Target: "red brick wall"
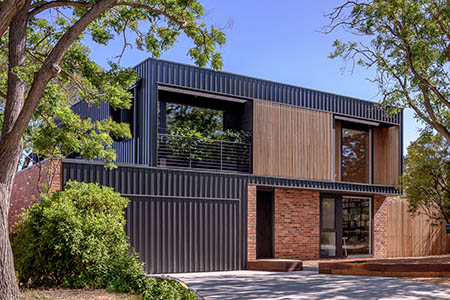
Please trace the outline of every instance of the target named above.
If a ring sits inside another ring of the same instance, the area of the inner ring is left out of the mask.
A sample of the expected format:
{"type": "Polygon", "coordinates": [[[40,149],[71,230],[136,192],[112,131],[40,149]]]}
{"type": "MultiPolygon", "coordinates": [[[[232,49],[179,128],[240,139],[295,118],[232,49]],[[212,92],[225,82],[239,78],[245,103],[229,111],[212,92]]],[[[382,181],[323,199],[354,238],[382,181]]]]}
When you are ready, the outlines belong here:
{"type": "Polygon", "coordinates": [[[10,228],[18,219],[18,215],[22,213],[24,209],[28,208],[33,203],[40,200],[40,191],[42,191],[43,184],[50,185],[50,191],[62,190],[62,176],[61,178],[62,165],[61,161],[57,160],[52,164],[50,160],[46,160],[46,161],[19,172],[15,175],[14,184],[12,189],[8,221],[10,228]]]}
{"type": "Polygon", "coordinates": [[[275,258],[296,259],[315,259],[319,258],[320,250],[319,246],[320,236],[320,195],[319,191],[295,189],[277,189],[275,191],[275,221],[274,230],[275,258]]]}
{"type": "Polygon", "coordinates": [[[247,240],[248,246],[248,260],[250,261],[256,259],[256,208],[257,210],[256,203],[256,186],[249,185],[248,188],[248,242],[247,240]]]}
{"type": "Polygon", "coordinates": [[[387,257],[387,205],[386,196],[378,195],[374,195],[374,235],[373,240],[374,250],[373,248],[374,257],[383,258],[387,257]]]}

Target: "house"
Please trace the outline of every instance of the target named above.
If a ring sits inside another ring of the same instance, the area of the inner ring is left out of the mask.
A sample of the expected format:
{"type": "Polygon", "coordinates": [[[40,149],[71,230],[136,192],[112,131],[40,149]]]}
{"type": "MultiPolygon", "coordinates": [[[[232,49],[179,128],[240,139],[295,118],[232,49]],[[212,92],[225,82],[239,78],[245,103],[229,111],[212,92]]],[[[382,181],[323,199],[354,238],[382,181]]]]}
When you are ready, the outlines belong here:
{"type": "Polygon", "coordinates": [[[160,60],[148,59],[135,67],[141,80],[133,89],[133,104],[130,110],[113,111],[106,103],[96,107],[80,102],[72,108],[81,115],[98,120],[111,117],[118,121],[129,122],[133,138],[115,141],[118,168],[111,171],[104,169],[102,162],[88,162],[74,157],[61,161],[57,171],[61,189],[68,180],[96,182],[113,187],[131,201],[126,213],[127,229],[132,244],[145,262],[147,272],[160,273],[246,269],[248,261],[263,258],[314,259],[333,257],[362,256],[388,257],[388,213],[385,197],[401,194],[396,186],[402,173],[403,112],[388,116],[376,103],[290,85],[160,60]],[[209,113],[216,126],[207,138],[186,134],[187,123],[179,123],[174,116],[180,109],[186,113],[209,113]],[[245,135],[244,139],[233,139],[240,134],[245,135]],[[224,132],[232,132],[225,139],[224,132]]]}

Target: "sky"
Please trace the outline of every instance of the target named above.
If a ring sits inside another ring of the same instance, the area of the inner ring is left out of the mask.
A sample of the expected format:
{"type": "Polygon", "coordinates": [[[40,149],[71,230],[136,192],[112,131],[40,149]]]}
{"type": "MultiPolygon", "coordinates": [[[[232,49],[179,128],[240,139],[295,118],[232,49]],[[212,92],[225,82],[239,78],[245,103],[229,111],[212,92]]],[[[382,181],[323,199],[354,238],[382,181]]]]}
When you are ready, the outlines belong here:
{"type": "MultiPolygon", "coordinates": [[[[203,22],[221,27],[231,22],[232,25],[225,29],[227,40],[226,45],[219,49],[224,59],[223,71],[276,81],[377,102],[381,100],[377,86],[366,79],[375,77],[374,70],[368,70],[360,67],[342,72],[344,62],[339,59],[329,60],[328,56],[332,50],[333,40],[352,41],[358,38],[340,29],[327,35],[320,32],[328,22],[326,14],[343,1],[332,0],[322,1],[298,0],[198,0],[203,4],[206,14],[203,22]]],[[[92,43],[92,58],[103,66],[107,61],[120,53],[123,45],[122,39],[118,38],[107,46],[99,46],[92,43]]],[[[175,47],[162,55],[161,59],[184,63],[193,64],[187,52],[193,43],[183,36],[175,47]]],[[[412,111],[408,108],[405,112],[404,135],[404,154],[409,143],[417,138],[419,129],[424,125],[414,119],[412,111]]],[[[151,55],[146,52],[128,48],[120,63],[127,67],[133,67],[151,55]]]]}

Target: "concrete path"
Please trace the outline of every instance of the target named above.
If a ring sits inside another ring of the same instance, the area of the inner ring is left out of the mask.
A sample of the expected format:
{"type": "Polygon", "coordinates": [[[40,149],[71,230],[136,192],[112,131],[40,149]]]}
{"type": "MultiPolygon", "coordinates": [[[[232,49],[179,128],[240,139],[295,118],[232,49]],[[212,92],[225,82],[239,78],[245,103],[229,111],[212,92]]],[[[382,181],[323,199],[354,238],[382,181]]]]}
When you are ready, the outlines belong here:
{"type": "Polygon", "coordinates": [[[432,284],[382,277],[343,276],[335,275],[320,275],[316,272],[309,271],[282,273],[251,271],[231,271],[227,272],[170,274],[185,282],[207,300],[212,299],[231,299],[235,300],[260,299],[340,299],[415,299],[450,299],[450,287],[432,284]]]}

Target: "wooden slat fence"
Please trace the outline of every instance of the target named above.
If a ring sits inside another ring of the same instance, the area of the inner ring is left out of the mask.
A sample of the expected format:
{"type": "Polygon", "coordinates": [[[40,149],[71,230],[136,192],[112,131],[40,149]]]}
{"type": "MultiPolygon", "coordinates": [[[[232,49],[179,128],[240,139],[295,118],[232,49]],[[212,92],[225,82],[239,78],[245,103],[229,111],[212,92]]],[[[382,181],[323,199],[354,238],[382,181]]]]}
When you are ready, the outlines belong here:
{"type": "Polygon", "coordinates": [[[445,224],[437,226],[432,226],[428,220],[427,216],[423,214],[412,217],[408,211],[408,203],[406,199],[402,198],[392,198],[387,200],[387,257],[411,257],[443,254],[450,253],[450,233],[448,236],[445,231],[445,224]]]}

